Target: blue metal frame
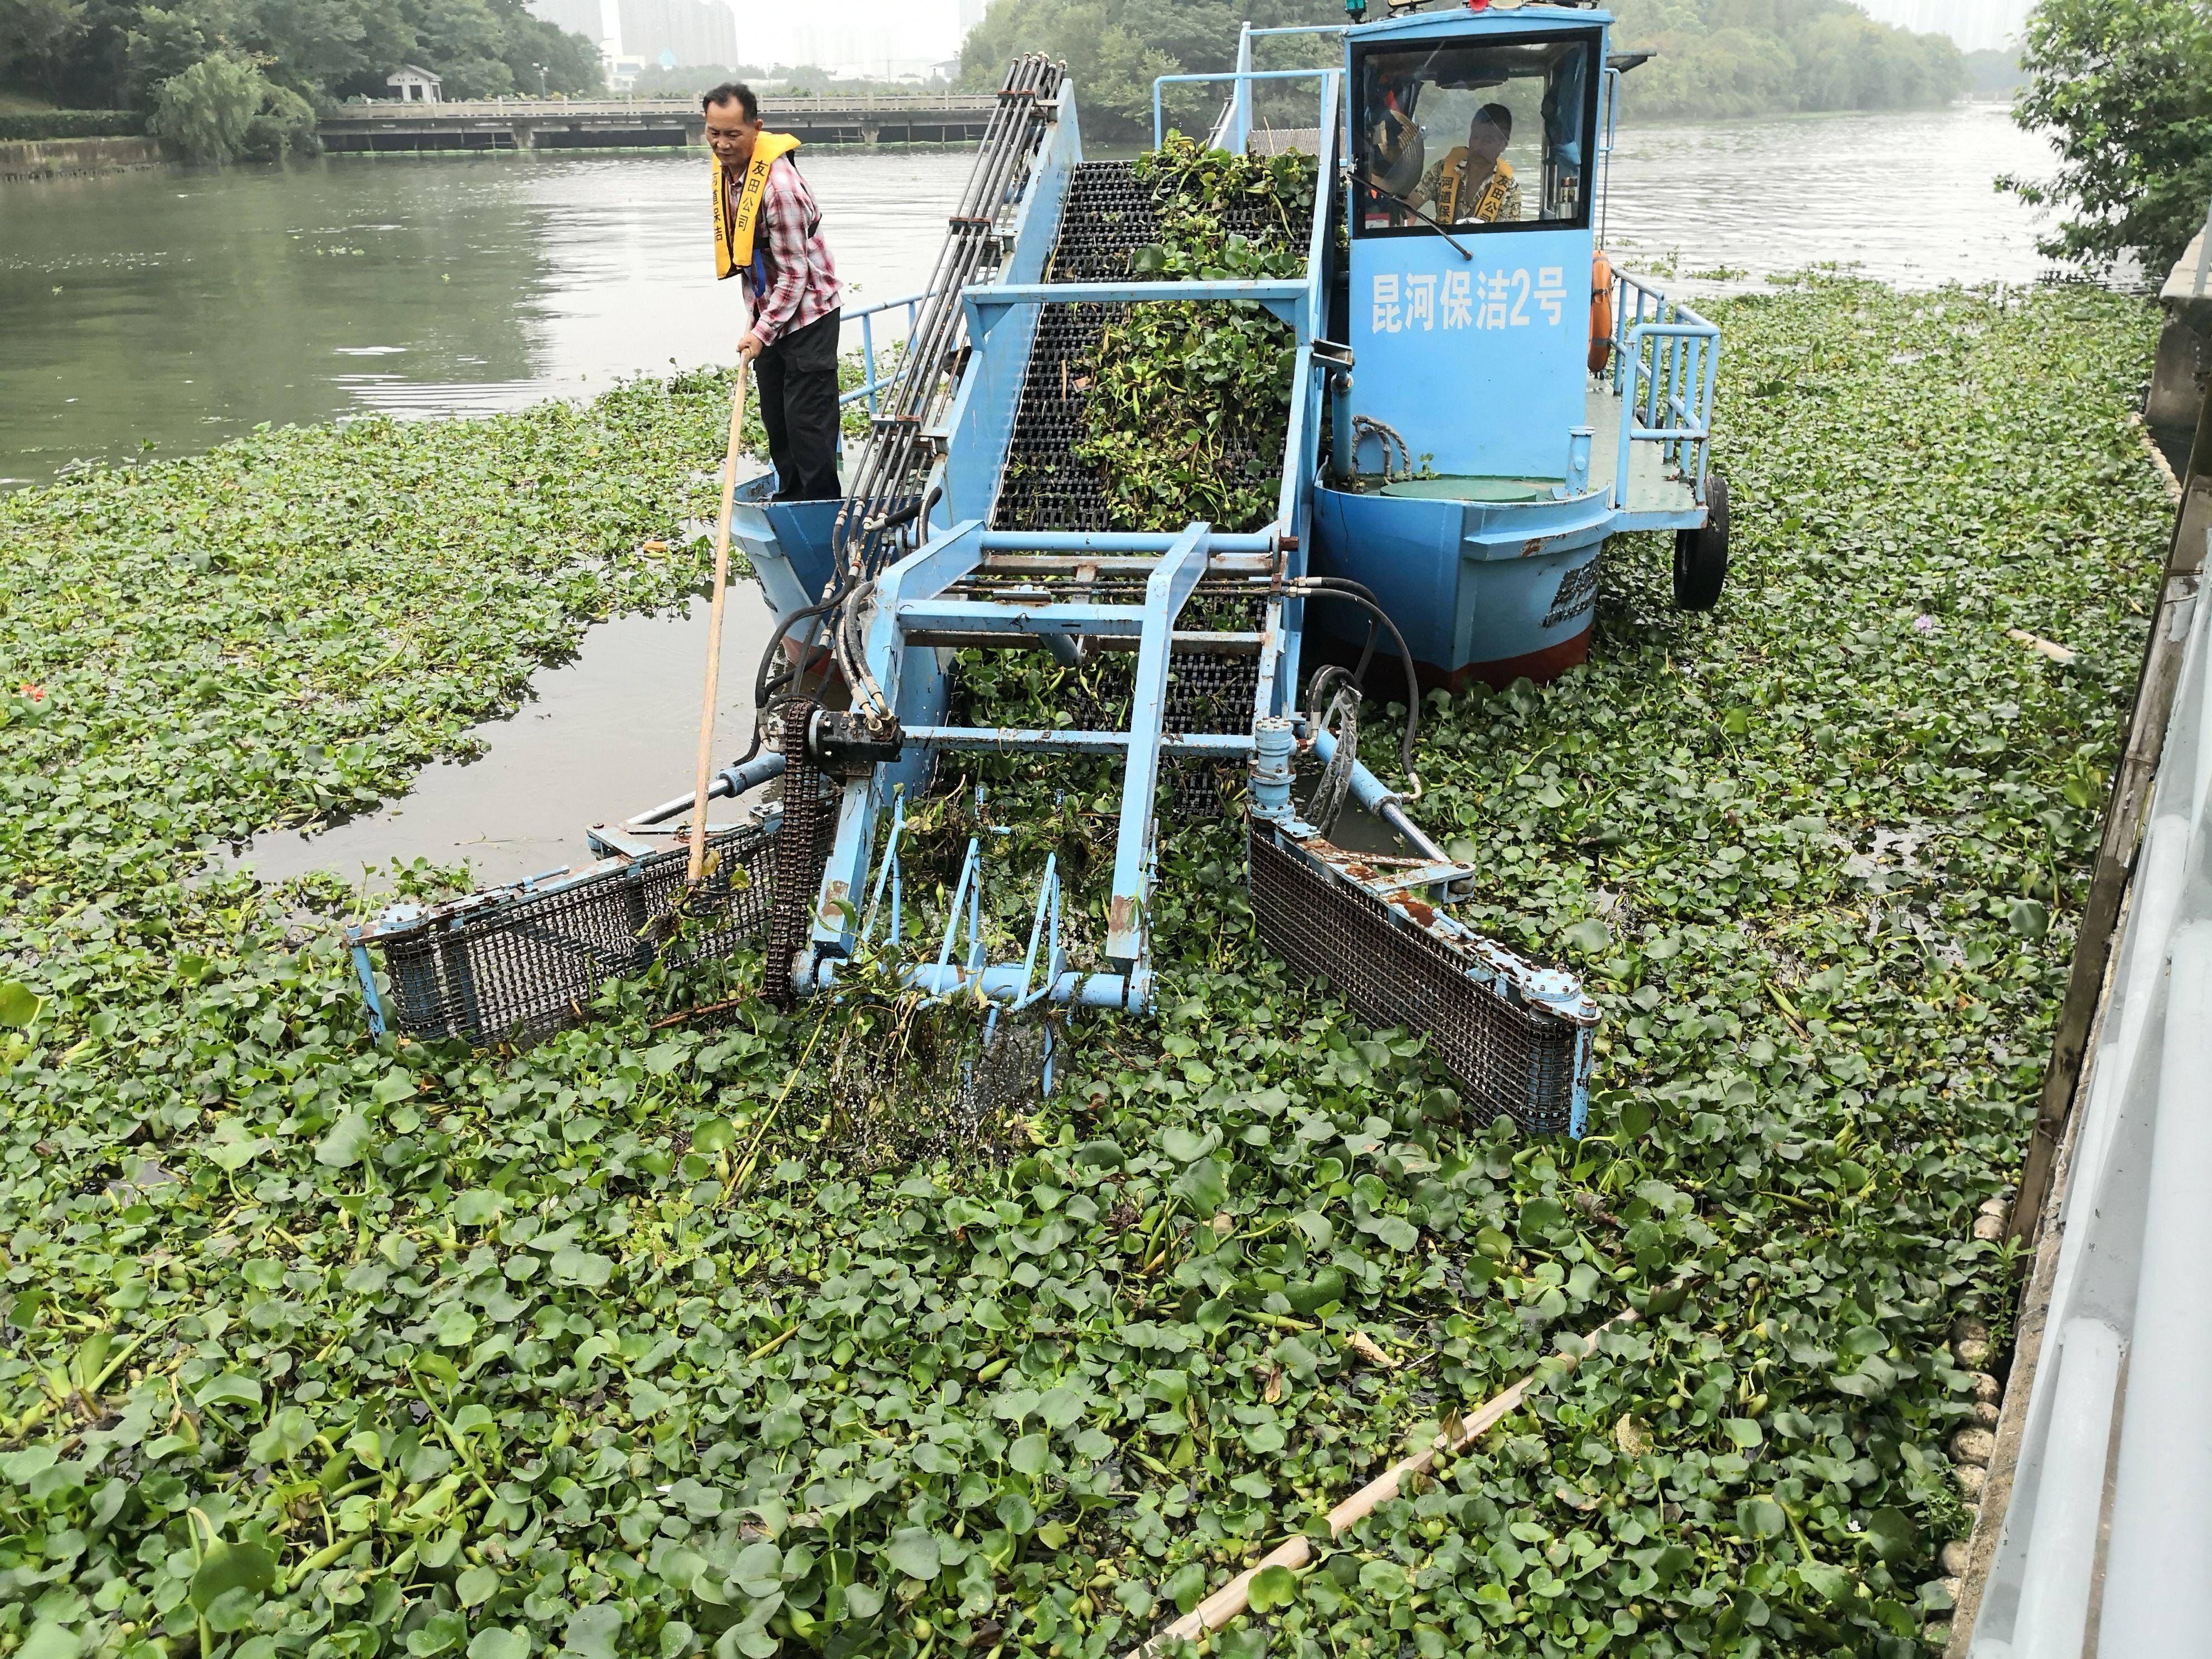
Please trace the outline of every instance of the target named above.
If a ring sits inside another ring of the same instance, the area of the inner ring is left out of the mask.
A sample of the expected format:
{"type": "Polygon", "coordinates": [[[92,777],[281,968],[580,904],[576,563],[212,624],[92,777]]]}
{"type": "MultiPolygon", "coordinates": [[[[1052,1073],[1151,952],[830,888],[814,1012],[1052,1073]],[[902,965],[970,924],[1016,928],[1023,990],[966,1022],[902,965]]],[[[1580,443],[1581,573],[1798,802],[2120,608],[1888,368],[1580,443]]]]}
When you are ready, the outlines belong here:
{"type": "Polygon", "coordinates": [[[882,313],[901,307],[905,307],[908,337],[910,340],[920,306],[927,295],[919,293],[842,313],[842,324],[858,323],[861,327],[864,380],[862,386],[840,394],[840,408],[866,399],[872,417],[878,413],[877,393],[891,384],[890,376],[878,376],[876,365],[873,334],[873,319],[882,313]]]}
{"type": "MultiPolygon", "coordinates": [[[[1158,148],[1164,138],[1162,88],[1171,83],[1206,83],[1228,82],[1234,85],[1233,100],[1249,109],[1250,82],[1298,79],[1318,76],[1333,82],[1340,70],[1314,68],[1273,70],[1252,70],[1249,66],[1249,50],[1237,69],[1229,71],[1156,76],[1153,89],[1154,148],[1158,148]]],[[[1329,88],[1325,85],[1322,94],[1323,102],[1318,123],[1324,130],[1328,124],[1329,88]]],[[[1249,143],[1249,131],[1243,137],[1249,143]]]]}
{"type": "Polygon", "coordinates": [[[1720,349],[1720,330],[1682,302],[1624,274],[1616,274],[1613,283],[1614,348],[1611,380],[1622,407],[1612,502],[1616,510],[1627,507],[1626,491],[1632,442],[1657,444],[1668,465],[1694,481],[1694,495],[1701,507],[1705,501],[1712,406],[1720,349]]]}

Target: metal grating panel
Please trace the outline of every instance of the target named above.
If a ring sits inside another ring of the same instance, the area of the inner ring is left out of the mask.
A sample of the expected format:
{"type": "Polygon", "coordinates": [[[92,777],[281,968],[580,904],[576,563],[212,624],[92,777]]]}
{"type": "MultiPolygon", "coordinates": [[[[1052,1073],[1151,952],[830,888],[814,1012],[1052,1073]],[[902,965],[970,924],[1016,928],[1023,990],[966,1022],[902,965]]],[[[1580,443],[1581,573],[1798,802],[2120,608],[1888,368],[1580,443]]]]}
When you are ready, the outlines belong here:
{"type": "MultiPolygon", "coordinates": [[[[1087,431],[1087,393],[1102,326],[1112,307],[1088,304],[1042,306],[992,522],[999,529],[1111,529],[1105,481],[1097,470],[1073,454],[1087,431]]],[[[1139,179],[1131,161],[1081,163],[1073,172],[1047,276],[1050,282],[1116,281],[1129,277],[1129,254],[1158,238],[1158,224],[1151,187],[1139,179]]],[[[1227,229],[1252,239],[1304,247],[1311,230],[1310,206],[1287,228],[1256,204],[1226,215],[1227,229]]],[[[1231,452],[1224,464],[1271,478],[1279,472],[1281,455],[1231,452]]]]}
{"type": "MultiPolygon", "coordinates": [[[[688,850],[679,846],[580,882],[488,904],[432,911],[418,922],[380,936],[392,995],[393,1028],[421,1040],[459,1036],[479,1044],[509,1039],[536,1040],[582,1017],[586,1004],[611,980],[640,975],[655,960],[657,925],[685,890],[688,850]]],[[[687,955],[702,959],[726,956],[758,935],[769,911],[773,830],[749,825],[719,832],[708,840],[711,869],[693,906],[687,955]]]]}
{"type": "Polygon", "coordinates": [[[1462,958],[1447,945],[1398,918],[1376,896],[1325,872],[1297,851],[1281,845],[1272,828],[1255,821],[1250,837],[1250,880],[1254,910],[1261,940],[1301,974],[1326,978],[1366,1018],[1422,1032],[1471,1109],[1486,1122],[1502,1111],[1531,1133],[1556,1133],[1569,1128],[1583,1046],[1577,1026],[1504,998],[1469,977],[1462,958]]]}

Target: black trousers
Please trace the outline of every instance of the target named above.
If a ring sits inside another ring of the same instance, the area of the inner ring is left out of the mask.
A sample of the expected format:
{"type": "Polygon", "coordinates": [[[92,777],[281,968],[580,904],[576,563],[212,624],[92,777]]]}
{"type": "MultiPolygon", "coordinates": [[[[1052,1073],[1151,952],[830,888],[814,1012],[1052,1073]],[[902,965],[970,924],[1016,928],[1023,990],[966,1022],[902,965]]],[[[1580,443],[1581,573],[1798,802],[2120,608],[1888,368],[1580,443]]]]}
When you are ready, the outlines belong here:
{"type": "Polygon", "coordinates": [[[771,460],[777,476],[777,501],[835,500],[841,493],[836,467],[839,422],[837,368],[840,313],[836,309],[764,347],[755,361],[753,373],[771,460]]]}

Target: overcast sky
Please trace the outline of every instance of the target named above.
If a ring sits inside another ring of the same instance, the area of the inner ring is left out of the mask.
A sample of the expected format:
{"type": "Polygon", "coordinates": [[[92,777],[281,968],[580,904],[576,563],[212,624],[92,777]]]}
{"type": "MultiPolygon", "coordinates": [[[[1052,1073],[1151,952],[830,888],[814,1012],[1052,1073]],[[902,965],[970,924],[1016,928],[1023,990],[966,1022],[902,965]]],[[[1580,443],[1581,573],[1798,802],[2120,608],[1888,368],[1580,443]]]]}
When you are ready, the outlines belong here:
{"type": "Polygon", "coordinates": [[[957,0],[804,0],[804,3],[763,4],[761,0],[734,0],[742,58],[749,63],[791,62],[811,54],[802,51],[808,32],[851,32],[861,37],[863,56],[942,59],[957,55],[961,38],[957,0]]]}

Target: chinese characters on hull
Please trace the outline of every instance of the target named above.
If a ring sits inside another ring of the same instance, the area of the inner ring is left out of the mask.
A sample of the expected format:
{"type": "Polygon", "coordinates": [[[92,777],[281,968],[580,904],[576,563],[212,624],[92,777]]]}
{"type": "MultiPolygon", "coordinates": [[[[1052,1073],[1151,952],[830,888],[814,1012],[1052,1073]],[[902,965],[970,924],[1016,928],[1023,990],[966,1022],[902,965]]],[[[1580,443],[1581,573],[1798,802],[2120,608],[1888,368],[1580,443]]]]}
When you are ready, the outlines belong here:
{"type": "Polygon", "coordinates": [[[1567,289],[1564,266],[1551,265],[1531,271],[1526,268],[1448,271],[1444,273],[1374,273],[1370,284],[1371,331],[1377,334],[1421,331],[1563,326],[1567,289]]]}

